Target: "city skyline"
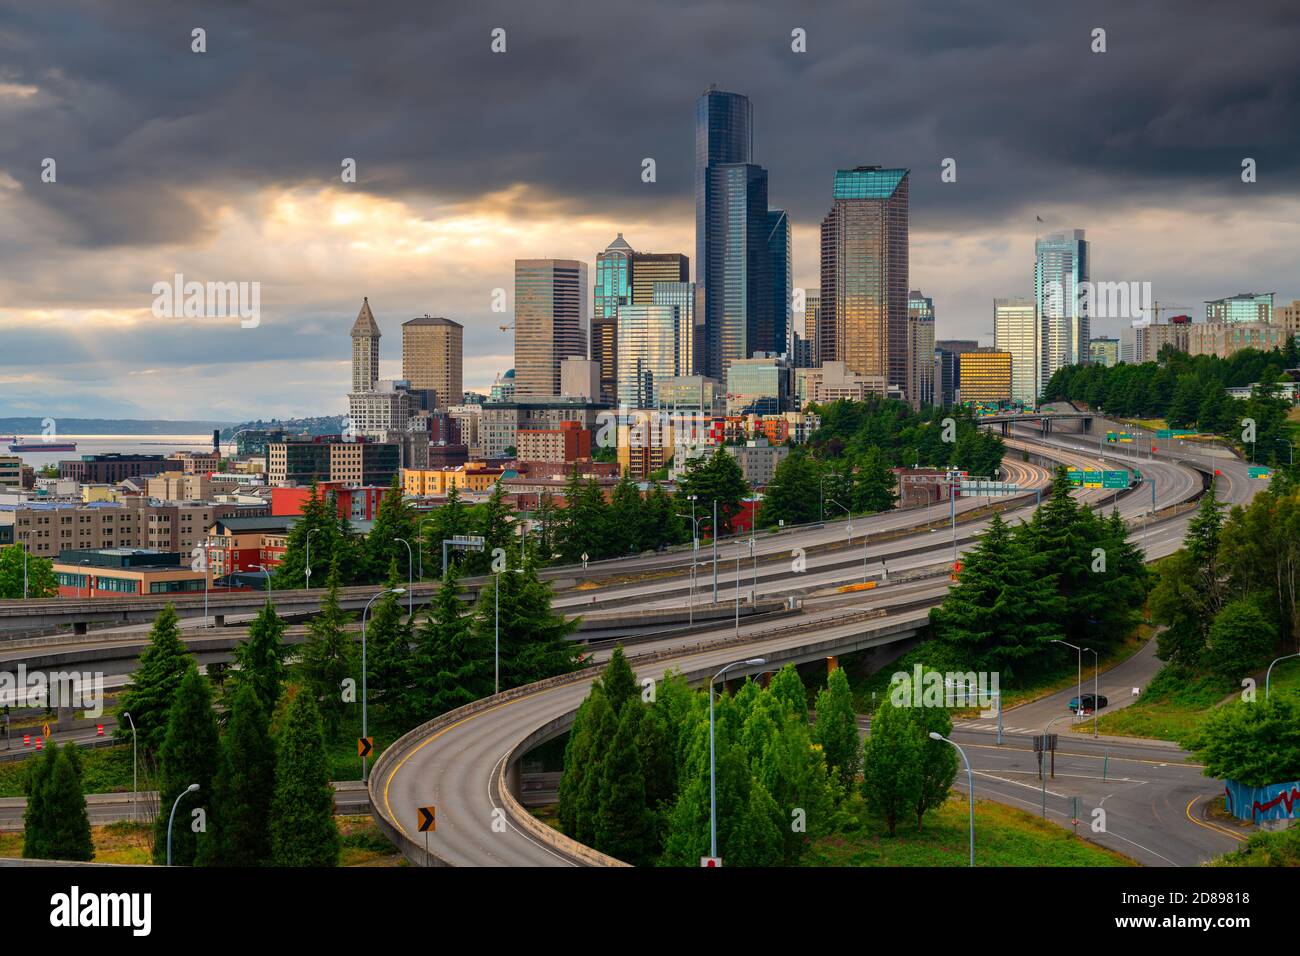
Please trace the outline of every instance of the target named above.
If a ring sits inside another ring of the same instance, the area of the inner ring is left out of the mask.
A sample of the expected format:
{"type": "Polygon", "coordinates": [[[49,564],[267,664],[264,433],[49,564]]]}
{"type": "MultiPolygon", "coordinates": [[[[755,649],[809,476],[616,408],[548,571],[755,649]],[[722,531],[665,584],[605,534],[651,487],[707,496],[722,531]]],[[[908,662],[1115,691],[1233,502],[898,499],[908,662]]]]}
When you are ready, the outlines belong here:
{"type": "MultiPolygon", "coordinates": [[[[573,258],[588,264],[621,231],[634,248],[689,254],[694,245],[691,104],[711,84],[745,94],[753,105],[754,158],[768,171],[770,205],[789,212],[795,289],[818,287],[818,233],[835,169],[875,163],[912,169],[910,284],[933,298],[940,338],[990,338],[990,300],[1032,294],[1033,231],[1087,230],[1094,281],[1152,281],[1158,300],[1192,307],[1248,289],[1276,290],[1281,304],[1300,293],[1288,285],[1300,202],[1294,132],[1287,123],[1298,79],[1288,54],[1298,31],[1280,6],[1258,5],[1250,56],[1228,44],[1212,66],[1185,55],[1195,36],[1214,44],[1223,25],[1205,9],[1182,10],[1177,38],[1153,28],[1159,13],[1112,6],[1025,23],[995,7],[955,14],[920,4],[906,16],[887,15],[859,38],[833,29],[836,15],[756,12],[739,20],[706,6],[683,32],[671,17],[619,13],[636,38],[629,64],[591,63],[609,82],[597,91],[572,88],[553,54],[585,45],[580,13],[557,30],[537,12],[493,8],[420,29],[393,12],[356,14],[365,29],[324,32],[293,27],[269,8],[186,15],[184,27],[114,14],[119,28],[99,36],[99,58],[78,57],[77,36],[102,26],[94,11],[52,8],[22,13],[0,43],[10,65],[0,80],[0,118],[25,133],[0,147],[0,319],[9,358],[0,374],[0,402],[11,414],[151,417],[238,418],[342,413],[351,370],[339,347],[366,295],[384,329],[428,313],[465,326],[465,389],[482,390],[512,364],[513,339],[498,330],[515,316],[491,311],[493,289],[512,289],[515,258],[573,258]],[[153,318],[150,287],[177,274],[199,281],[260,281],[262,318],[256,329],[226,321],[153,318]],[[475,117],[480,103],[430,95],[429,52],[463,85],[468,77],[495,106],[491,130],[475,117]],[[1050,68],[1071,77],[1050,105],[1024,86],[1025,75],[1050,68]],[[585,130],[585,104],[617,94],[627,106],[585,130]],[[833,91],[871,75],[882,95],[849,101],[833,91]],[[302,70],[307,60],[359,64],[364,82],[352,84],[346,71],[302,70]],[[280,24],[295,54],[271,65],[254,51],[281,43],[280,24]],[[210,53],[189,52],[189,20],[206,23],[210,53]],[[510,31],[508,53],[491,55],[488,35],[499,20],[510,31]],[[1090,53],[1092,20],[1108,26],[1110,51],[1090,53]],[[791,26],[808,30],[808,54],[789,51],[791,26]],[[663,81],[645,89],[634,77],[654,62],[663,81]],[[1242,157],[1258,161],[1258,183],[1241,182],[1242,157]],[[356,158],[357,183],[340,182],[340,161],[356,158]],[[1189,118],[1224,116],[1212,138],[1189,118]],[[42,159],[58,160],[57,182],[41,183],[42,159]],[[957,160],[957,182],[941,182],[941,162],[957,160]],[[414,111],[429,112],[429,132],[410,128],[414,111]],[[655,159],[656,182],[642,182],[642,160],[655,159]],[[118,67],[137,58],[150,64],[139,74],[118,67]],[[244,15],[273,25],[244,31],[244,15]],[[1029,124],[1043,135],[1017,136],[1029,124]]],[[[381,349],[379,378],[401,377],[396,334],[381,349]]],[[[1116,334],[1120,323],[1101,320],[1092,335],[1116,334]]]]}

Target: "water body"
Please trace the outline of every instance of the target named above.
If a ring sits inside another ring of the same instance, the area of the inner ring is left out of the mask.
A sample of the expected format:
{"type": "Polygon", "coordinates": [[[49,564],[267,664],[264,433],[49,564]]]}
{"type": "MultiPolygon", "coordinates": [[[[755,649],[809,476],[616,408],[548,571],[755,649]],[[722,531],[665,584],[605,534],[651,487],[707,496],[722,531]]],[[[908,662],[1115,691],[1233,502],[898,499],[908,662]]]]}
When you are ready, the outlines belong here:
{"type": "MultiPolygon", "coordinates": [[[[57,465],[61,460],[78,459],[85,455],[110,454],[145,454],[166,456],[177,451],[211,451],[213,437],[209,433],[194,435],[92,435],[58,434],[57,441],[76,441],[77,451],[28,452],[10,453],[8,447],[13,436],[9,434],[0,435],[0,454],[17,454],[23,462],[38,470],[47,465],[57,465]]],[[[18,435],[25,442],[37,443],[41,441],[40,435],[18,435]]],[[[232,449],[231,445],[223,445],[223,452],[230,454],[232,449]]]]}

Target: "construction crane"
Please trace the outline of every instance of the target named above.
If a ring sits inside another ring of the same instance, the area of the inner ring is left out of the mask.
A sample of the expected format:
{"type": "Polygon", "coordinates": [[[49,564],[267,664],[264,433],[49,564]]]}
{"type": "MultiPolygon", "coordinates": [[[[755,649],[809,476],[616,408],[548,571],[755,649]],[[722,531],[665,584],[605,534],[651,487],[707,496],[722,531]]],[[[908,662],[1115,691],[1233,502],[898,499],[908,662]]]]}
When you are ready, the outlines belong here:
{"type": "Polygon", "coordinates": [[[1190,309],[1193,308],[1179,305],[1162,305],[1157,301],[1152,304],[1151,310],[1154,324],[1161,324],[1160,319],[1163,312],[1172,312],[1176,310],[1189,310],[1187,314],[1190,316],[1190,309]]]}
{"type": "Polygon", "coordinates": [[[499,328],[502,331],[509,331],[515,327],[515,323],[512,321],[511,323],[504,325],[500,325],[499,328]]]}

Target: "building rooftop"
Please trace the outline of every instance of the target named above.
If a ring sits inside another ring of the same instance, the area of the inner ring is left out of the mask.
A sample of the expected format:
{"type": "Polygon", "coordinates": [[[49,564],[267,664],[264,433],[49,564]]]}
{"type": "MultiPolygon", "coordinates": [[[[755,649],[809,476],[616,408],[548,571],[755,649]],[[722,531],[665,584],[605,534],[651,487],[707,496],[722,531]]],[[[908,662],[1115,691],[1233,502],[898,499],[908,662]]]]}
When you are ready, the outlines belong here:
{"type": "Polygon", "coordinates": [[[427,315],[414,318],[402,323],[405,326],[447,326],[459,328],[464,328],[461,324],[452,320],[442,317],[434,317],[427,315]]]}

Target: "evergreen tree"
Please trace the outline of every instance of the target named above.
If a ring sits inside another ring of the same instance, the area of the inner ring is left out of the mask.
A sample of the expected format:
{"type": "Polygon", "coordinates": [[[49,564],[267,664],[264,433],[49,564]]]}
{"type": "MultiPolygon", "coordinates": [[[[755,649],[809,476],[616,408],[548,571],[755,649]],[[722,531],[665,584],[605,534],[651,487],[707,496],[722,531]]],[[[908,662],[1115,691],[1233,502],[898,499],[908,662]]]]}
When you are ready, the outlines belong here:
{"type": "Polygon", "coordinates": [[[578,623],[553,612],[551,608],[552,595],[549,586],[537,578],[535,566],[526,562],[521,570],[507,569],[481,589],[473,623],[475,642],[491,645],[496,631],[496,597],[499,590],[501,685],[503,690],[572,671],[579,666],[581,654],[570,638],[578,623]]]}
{"type": "Polygon", "coordinates": [[[785,821],[776,803],[761,782],[755,782],[750,789],[748,804],[730,839],[728,849],[730,865],[741,867],[764,867],[779,866],[785,863],[783,833],[785,821]]]}
{"type": "Polygon", "coordinates": [[[562,832],[575,837],[591,809],[583,801],[586,776],[594,765],[593,753],[596,746],[595,729],[598,718],[593,714],[599,706],[594,700],[599,696],[607,709],[608,703],[603,701],[603,693],[594,686],[577,711],[566,742],[561,778],[558,787],[557,817],[562,832]]]}
{"type": "Polygon", "coordinates": [[[617,645],[603,671],[600,680],[601,687],[614,712],[621,717],[625,705],[638,699],[640,688],[635,675],[624,653],[622,645],[617,645]]]}
{"type": "Polygon", "coordinates": [[[1239,598],[1226,603],[1215,617],[1209,629],[1206,647],[1205,661],[1215,673],[1227,680],[1235,682],[1253,670],[1266,666],[1277,650],[1278,630],[1263,606],[1262,596],[1239,598]]]}
{"type": "Polygon", "coordinates": [[[654,818],[647,809],[644,768],[636,746],[643,710],[639,702],[633,701],[622,709],[617,728],[602,762],[598,807],[595,824],[596,847],[603,852],[634,865],[645,865],[652,862],[652,854],[656,841],[654,818]]]}
{"type": "Polygon", "coordinates": [[[370,582],[381,580],[398,553],[406,557],[406,549],[397,539],[403,539],[414,548],[416,539],[416,520],[410,505],[406,502],[400,472],[393,476],[391,485],[381,498],[371,529],[365,539],[366,559],[370,582]]]}
{"type": "MultiPolygon", "coordinates": [[[[189,866],[195,862],[199,836],[192,828],[193,810],[202,807],[210,810],[213,791],[213,781],[219,761],[218,733],[208,682],[191,663],[177,691],[169,715],[166,736],[159,755],[159,775],[160,813],[156,823],[153,857],[156,864],[167,863],[168,829],[171,809],[177,797],[192,784],[199,784],[199,791],[186,798],[177,809],[177,821],[172,829],[173,865],[189,866]]],[[[218,824],[208,812],[208,824],[218,824]]]]}
{"type": "Polygon", "coordinates": [[[818,694],[816,705],[816,722],[813,729],[813,739],[821,748],[828,766],[846,793],[857,776],[861,761],[861,749],[852,694],[846,674],[842,668],[836,668],[829,677],[827,688],[818,694]]]}
{"type": "Polygon", "coordinates": [[[700,506],[708,512],[707,522],[711,527],[713,501],[717,501],[719,527],[715,529],[710,528],[710,536],[731,533],[734,517],[741,511],[741,501],[749,496],[750,490],[736,459],[720,446],[711,457],[693,459],[688,464],[683,475],[678,479],[678,495],[684,499],[696,494],[700,506]]]}
{"type": "Polygon", "coordinates": [[[308,579],[306,572],[309,566],[312,570],[311,577],[317,587],[321,586],[322,572],[337,564],[341,574],[353,563],[349,552],[353,544],[343,535],[333,500],[321,492],[314,480],[300,509],[300,515],[290,528],[286,537],[285,551],[273,574],[273,588],[278,591],[306,587],[308,579]]]}
{"type": "Polygon", "coordinates": [[[24,857],[55,860],[90,861],[95,854],[83,788],[81,763],[75,744],[69,742],[61,747],[51,741],[46,756],[38,762],[44,765],[38,776],[39,784],[30,795],[25,821],[24,857]]]}
{"type": "MultiPolygon", "coordinates": [[[[452,482],[447,489],[446,502],[431,514],[433,520],[420,523],[424,534],[421,545],[429,556],[431,562],[436,562],[437,572],[441,575],[442,541],[470,533],[470,513],[461,499],[458,486],[452,482]]],[[[464,561],[469,552],[448,550],[448,566],[464,561]]]]}
{"type": "Polygon", "coordinates": [[[334,792],[330,781],[319,712],[309,694],[295,694],[289,704],[280,738],[275,771],[275,787],[270,816],[271,862],[276,867],[331,867],[337,865],[341,848],[339,833],[333,817],[334,792]]]}
{"type": "Polygon", "coordinates": [[[812,457],[801,450],[794,450],[776,466],[772,479],[764,490],[764,496],[759,516],[759,524],[763,527],[775,527],[783,520],[787,526],[808,523],[818,520],[819,485],[820,475],[816,464],[812,457]]]}
{"type": "Polygon", "coordinates": [[[243,686],[250,685],[267,711],[273,711],[279,698],[286,670],[284,661],[287,651],[283,643],[285,623],[278,615],[271,601],[267,600],[249,628],[247,640],[239,643],[235,648],[234,661],[238,668],[231,676],[232,690],[236,691],[243,686]]]}
{"type": "Polygon", "coordinates": [[[398,587],[396,562],[394,558],[389,565],[387,592],[374,603],[366,624],[368,692],[382,704],[390,715],[399,720],[404,719],[403,706],[410,702],[406,692],[411,683],[412,665],[410,623],[406,618],[405,595],[394,594],[392,590],[398,587]]]}
{"type": "Polygon", "coordinates": [[[887,703],[877,709],[872,719],[870,734],[865,747],[862,792],[870,810],[884,820],[891,836],[895,835],[898,819],[916,808],[921,784],[919,743],[915,735],[910,709],[887,703]]]}
{"type": "Polygon", "coordinates": [[[250,867],[266,864],[271,856],[269,822],[275,783],[275,753],[270,731],[268,716],[251,684],[245,684],[234,694],[227,730],[221,742],[220,761],[213,785],[210,826],[205,836],[200,839],[197,863],[201,865],[250,867]]]}
{"type": "Polygon", "coordinates": [[[807,692],[794,665],[786,664],[773,677],[766,692],[785,704],[790,715],[806,723],[808,710],[807,692]]]}
{"type": "Polygon", "coordinates": [[[413,661],[415,677],[415,698],[407,709],[415,721],[426,720],[493,693],[493,649],[474,628],[472,615],[468,614],[460,598],[459,571],[452,565],[439,590],[424,624],[417,633],[413,661]]]}
{"type": "Polygon", "coordinates": [[[28,761],[24,787],[27,802],[24,814],[24,830],[23,857],[30,859],[51,859],[53,836],[59,825],[54,818],[54,804],[47,796],[49,783],[53,776],[54,766],[58,759],[58,746],[52,742],[42,754],[36,755],[28,761]]]}
{"type": "MultiPolygon", "coordinates": [[[[141,655],[138,665],[120,698],[119,715],[129,711],[136,730],[138,747],[147,754],[156,754],[163,745],[172,702],[188,668],[193,665],[193,659],[181,641],[179,623],[174,607],[169,603],[157,616],[150,632],[149,645],[141,655]]],[[[129,722],[121,720],[115,734],[117,738],[128,741],[131,735],[129,722]]]]}
{"type": "Polygon", "coordinates": [[[626,471],[613,490],[608,515],[609,543],[602,556],[613,557],[629,555],[654,546],[650,542],[649,529],[645,527],[647,511],[637,484],[626,471]]]}
{"type": "Polygon", "coordinates": [[[888,462],[879,448],[872,448],[866,454],[861,464],[854,475],[850,496],[852,509],[856,512],[875,513],[891,510],[897,499],[895,492],[897,480],[888,462]]]}
{"type": "Polygon", "coordinates": [[[304,684],[303,691],[312,695],[320,707],[327,737],[332,740],[338,733],[346,707],[343,697],[343,681],[356,676],[358,671],[357,650],[347,629],[352,615],[342,609],[339,601],[340,571],[336,560],[331,563],[327,583],[328,591],[317,614],[307,624],[307,638],[299,650],[299,672],[304,684]]]}

